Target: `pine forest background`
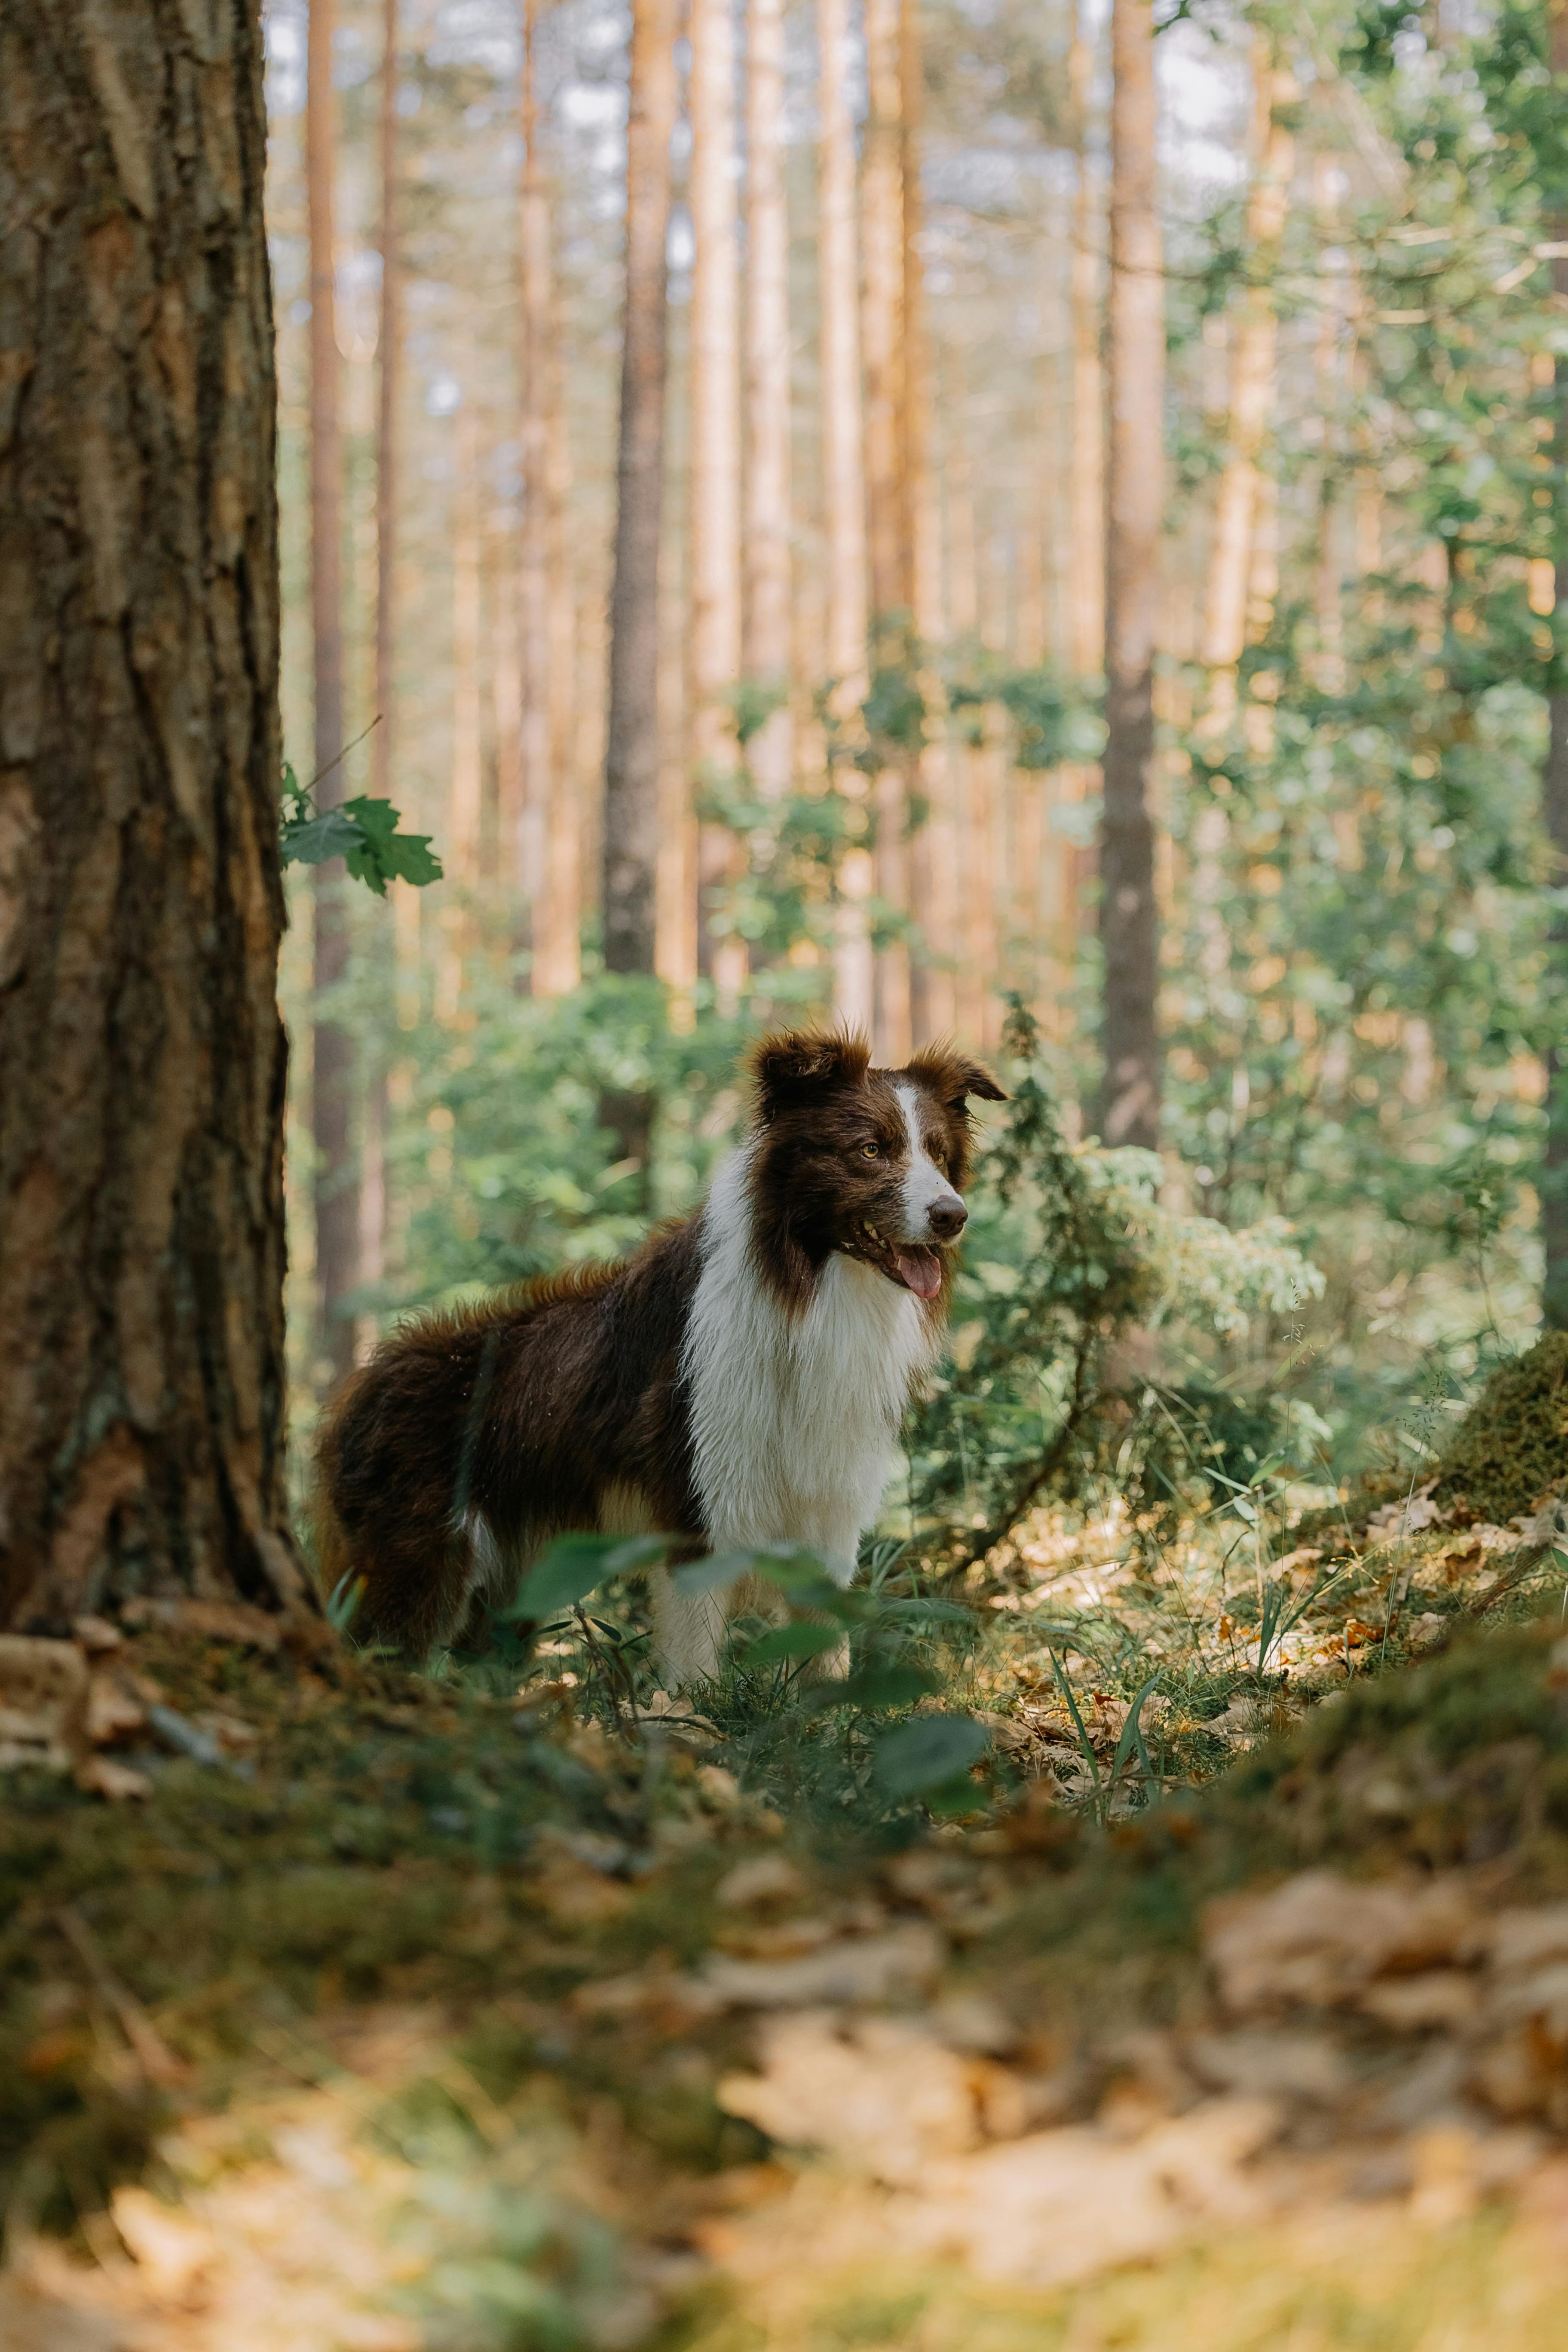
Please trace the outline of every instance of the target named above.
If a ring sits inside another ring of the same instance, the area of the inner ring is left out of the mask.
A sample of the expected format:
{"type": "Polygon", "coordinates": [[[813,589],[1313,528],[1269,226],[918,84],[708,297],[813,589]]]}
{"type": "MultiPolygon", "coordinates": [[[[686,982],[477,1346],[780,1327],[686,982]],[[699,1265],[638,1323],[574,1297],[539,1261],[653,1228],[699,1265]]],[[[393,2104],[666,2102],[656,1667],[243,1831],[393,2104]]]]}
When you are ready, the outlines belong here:
{"type": "MultiPolygon", "coordinates": [[[[1563,1004],[1568,683],[1559,665],[1558,356],[1568,345],[1568,185],[1547,17],[1521,5],[1181,6],[1163,26],[1126,0],[1110,19],[1051,0],[692,0],[680,22],[665,1],[535,0],[277,0],[268,8],[271,239],[280,350],[287,749],[321,799],[384,793],[445,860],[438,886],[391,885],[391,909],[298,866],[283,982],[294,1052],[290,1237],[296,1390],[309,1399],[401,1308],[617,1249],[695,1197],[736,1127],[735,1055],[761,1022],[835,1011],[872,1028],[880,1059],[942,1032],[996,1055],[1012,992],[1029,1008],[1068,1135],[1160,1146],[1165,1205],[1293,1242],[1325,1277],[1321,1297],[1237,1322],[1205,1367],[1239,1394],[1290,1387],[1340,1470],[1366,1456],[1418,1378],[1461,1384],[1568,1313],[1568,1116],[1549,1113],[1563,1004]],[[1145,1009],[1161,1042],[1137,1100],[1101,1085],[1102,1018],[1126,1018],[1100,945],[1107,516],[1121,514],[1122,616],[1153,598],[1155,751],[1131,772],[1152,816],[1160,956],[1145,1009]],[[626,268],[628,70],[640,42],[644,356],[668,335],[656,593],[620,622],[657,631],[657,726],[631,703],[620,751],[606,740],[626,268]],[[632,771],[657,808],[650,937],[605,924],[632,771]],[[1124,286],[1143,314],[1111,316],[1112,103],[1124,286]],[[673,120],[666,217],[660,108],[673,120]]],[[[1001,1294],[1016,1277],[1004,1234],[965,1280],[1001,1294]]]]}

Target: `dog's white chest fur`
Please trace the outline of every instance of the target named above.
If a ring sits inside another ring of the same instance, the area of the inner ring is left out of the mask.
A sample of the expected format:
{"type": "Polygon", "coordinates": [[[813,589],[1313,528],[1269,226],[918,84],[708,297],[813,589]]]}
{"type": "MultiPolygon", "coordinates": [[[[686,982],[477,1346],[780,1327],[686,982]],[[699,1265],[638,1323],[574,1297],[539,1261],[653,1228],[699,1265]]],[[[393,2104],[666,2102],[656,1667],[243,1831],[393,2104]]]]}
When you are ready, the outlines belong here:
{"type": "Polygon", "coordinates": [[[899,1428],[913,1383],[934,1361],[941,1340],[917,1299],[869,1266],[837,1254],[828,1259],[808,1308],[789,1318],[758,1274],[752,1255],[749,1152],[742,1149],[721,1170],[710,1198],[701,1232],[702,1262],[682,1357],[689,1394],[695,1484],[715,1550],[790,1541],[817,1551],[842,1584],[853,1575],[859,1538],[874,1519],[895,1458],[899,1428]]]}

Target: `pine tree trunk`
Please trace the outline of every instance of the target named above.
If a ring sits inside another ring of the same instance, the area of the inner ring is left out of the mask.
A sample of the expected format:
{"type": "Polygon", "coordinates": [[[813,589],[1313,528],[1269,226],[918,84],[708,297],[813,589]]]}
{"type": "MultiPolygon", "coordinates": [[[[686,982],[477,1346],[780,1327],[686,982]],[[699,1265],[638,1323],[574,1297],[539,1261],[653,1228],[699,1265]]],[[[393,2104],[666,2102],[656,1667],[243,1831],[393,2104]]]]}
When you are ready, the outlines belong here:
{"type": "Polygon", "coordinates": [[[1219,480],[1200,657],[1211,673],[1205,729],[1221,733],[1236,709],[1236,670],[1247,640],[1249,583],[1265,502],[1259,465],[1272,400],[1278,329],[1272,278],[1294,166],[1294,139],[1278,110],[1294,92],[1294,85],[1277,65],[1271,36],[1255,33],[1254,170],[1245,227],[1249,278],[1233,338],[1227,457],[1219,480]]]}
{"type": "Polygon", "coordinates": [[[615,563],[611,609],[603,859],[605,961],[610,972],[653,972],[655,963],[656,869],[658,837],[658,558],[663,483],[666,352],[666,244],[669,202],[669,150],[675,109],[673,0],[634,0],[629,96],[626,277],[615,563]]]}
{"type": "Polygon", "coordinates": [[[1163,485],[1163,303],[1156,192],[1156,105],[1150,0],[1113,0],[1106,620],[1107,738],[1103,758],[1104,796],[1100,851],[1101,940],[1104,958],[1100,1133],[1109,1143],[1157,1146],[1162,1076],[1157,1028],[1158,948],[1151,793],[1154,762],[1153,674],[1163,485]]]}
{"type": "Polygon", "coordinates": [[[542,148],[537,87],[538,0],[525,0],[522,90],[523,163],[521,207],[521,434],[523,499],[520,599],[522,656],[521,790],[540,857],[540,870],[527,877],[532,898],[533,992],[551,997],[570,992],[580,978],[576,808],[563,742],[558,656],[563,650],[557,616],[565,602],[561,575],[563,540],[559,316],[554,287],[550,196],[542,148]]]}
{"type": "Polygon", "coordinates": [[[1075,181],[1070,292],[1073,351],[1073,387],[1069,466],[1070,584],[1069,656],[1074,676],[1086,680],[1099,676],[1104,659],[1104,391],[1101,364],[1100,276],[1093,185],[1089,164],[1088,113],[1093,59],[1090,46],[1080,33],[1071,44],[1070,61],[1075,145],[1075,181]]]}
{"type": "MultiPolygon", "coordinates": [[[[692,0],[689,10],[691,164],[689,202],[695,250],[690,311],[690,589],[689,717],[690,765],[699,792],[729,774],[736,758],[731,698],[741,676],[740,356],[738,222],[735,177],[734,41],[731,0],[692,0]]],[[[721,998],[731,1003],[744,969],[744,948],[714,906],[735,874],[737,844],[724,827],[707,823],[699,835],[699,968],[713,973],[721,998]]]]}
{"type": "MultiPolygon", "coordinates": [[[[849,37],[847,0],[817,0],[819,154],[818,166],[818,255],[825,558],[827,569],[826,638],[832,719],[851,725],[867,691],[868,581],[854,127],[846,87],[846,53],[849,37]]],[[[873,1014],[873,973],[865,908],[872,883],[869,850],[855,845],[842,858],[834,990],[836,1011],[845,1025],[868,1033],[873,1014]]],[[[863,782],[856,772],[846,772],[842,783],[863,782]]]]}
{"type": "MultiPolygon", "coordinates": [[[[314,677],[314,765],[317,804],[326,808],[344,797],[343,677],[342,612],[342,484],[334,281],[333,173],[336,109],[331,82],[333,0],[310,0],[306,128],[310,303],[310,442],[311,606],[314,677]]],[[[352,1133],[353,1057],[352,1035],[339,1020],[316,1018],[312,1038],[311,1129],[315,1150],[314,1196],[319,1357],[329,1382],[342,1377],[353,1366],[355,1334],[345,1303],[358,1283],[359,1212],[352,1133]]],[[[318,1003],[347,975],[350,943],[344,867],[335,859],[315,868],[313,991],[318,1003]]]]}
{"type": "MultiPolygon", "coordinates": [[[[902,666],[908,658],[912,621],[911,535],[907,442],[905,177],[903,15],[900,0],[867,0],[864,15],[868,68],[868,110],[864,131],[862,183],[867,501],[874,667],[902,666]]],[[[887,908],[901,913],[909,907],[908,761],[902,748],[890,753],[874,786],[875,890],[887,908]]],[[[885,945],[876,958],[874,1041],[879,1060],[896,1066],[907,1058],[911,1040],[909,954],[900,940],[885,945]]]]}
{"type": "Polygon", "coordinates": [[[783,168],[784,0],[749,0],[747,168],[747,455],[744,538],[745,604],[742,665],[747,682],[779,699],[750,740],[747,757],[758,788],[765,798],[778,799],[790,790],[794,757],[792,716],[788,700],[791,664],[790,437],[791,356],[788,304],[788,227],[783,168]]]}
{"type": "MultiPolygon", "coordinates": [[[[1546,1054],[1546,1134],[1539,1195],[1543,1255],[1542,1316],[1549,1328],[1568,1328],[1568,1041],[1561,996],[1556,999],[1554,1033],[1546,1054]]],[[[1553,879],[1560,891],[1568,880],[1568,695],[1557,690],[1549,697],[1549,740],[1542,780],[1542,818],[1553,857],[1553,879]]],[[[1568,371],[1560,360],[1556,365],[1556,421],[1554,457],[1558,488],[1555,625],[1560,645],[1568,625],[1568,500],[1561,488],[1568,469],[1568,371]]],[[[1559,905],[1551,915],[1547,943],[1554,988],[1568,994],[1568,913],[1559,905]]],[[[1568,75],[1568,4],[1556,0],[1550,16],[1552,68],[1558,89],[1568,75]]],[[[1560,301],[1568,295],[1568,259],[1560,255],[1552,261],[1553,286],[1560,301]]],[[[1559,218],[1551,228],[1554,242],[1568,242],[1568,218],[1559,218]]]]}
{"type": "MultiPolygon", "coordinates": [[[[398,211],[399,151],[397,131],[399,0],[384,0],[379,132],[381,284],[377,346],[376,478],[374,520],[375,578],[373,730],[371,738],[372,794],[391,799],[398,750],[395,709],[397,509],[399,488],[399,410],[401,396],[402,310],[398,211]]],[[[387,1065],[384,1050],[373,1051],[365,1075],[364,1147],[361,1156],[360,1274],[366,1285],[384,1279],[387,1255],[388,1198],[384,1141],[387,1121],[387,1065]]]]}
{"type": "Polygon", "coordinates": [[[376,605],[374,656],[374,712],[377,721],[371,738],[373,792],[377,797],[392,797],[398,747],[395,708],[397,507],[400,487],[400,420],[402,359],[402,285],[398,208],[400,163],[397,130],[399,0],[384,0],[379,133],[382,272],[378,341],[379,364],[375,505],[376,605]]]}
{"type": "Polygon", "coordinates": [[[43,0],[0,12],[0,1626],[48,1633],[135,1591],[190,1591],[303,1606],[285,1503],[282,1148],[285,1045],[274,993],[283,907],[279,862],[278,590],[273,335],[263,208],[266,131],[259,28],[250,7],[225,10],[199,41],[166,0],[43,0]]]}

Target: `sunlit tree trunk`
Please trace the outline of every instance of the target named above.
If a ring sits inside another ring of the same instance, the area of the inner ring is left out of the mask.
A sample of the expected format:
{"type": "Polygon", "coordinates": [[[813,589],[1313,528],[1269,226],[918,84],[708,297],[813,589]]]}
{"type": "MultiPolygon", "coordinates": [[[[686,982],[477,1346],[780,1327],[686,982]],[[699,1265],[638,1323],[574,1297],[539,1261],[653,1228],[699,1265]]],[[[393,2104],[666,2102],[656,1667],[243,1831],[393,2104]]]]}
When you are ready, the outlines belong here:
{"type": "Polygon", "coordinates": [[[669,204],[669,149],[675,107],[673,0],[636,0],[633,14],[628,121],[626,272],[614,583],[611,607],[602,884],[605,967],[615,972],[654,971],[656,867],[658,835],[658,555],[663,480],[666,350],[666,245],[669,204]]]}
{"type": "MultiPolygon", "coordinates": [[[[1546,1055],[1546,1132],[1540,1194],[1543,1256],[1542,1314],[1549,1328],[1568,1328],[1568,1037],[1561,996],[1556,1000],[1554,1030],[1546,1055]]],[[[1561,893],[1568,880],[1568,695],[1559,690],[1549,696],[1549,742],[1542,771],[1542,814],[1555,867],[1553,880],[1561,893]]],[[[1554,457],[1558,488],[1555,625],[1560,645],[1568,627],[1568,499],[1563,486],[1568,476],[1568,371],[1559,360],[1556,365],[1556,424],[1554,457]]],[[[1568,912],[1555,904],[1547,933],[1554,989],[1568,992],[1568,912]]],[[[1558,89],[1568,75],[1568,4],[1553,0],[1550,16],[1550,57],[1558,89]]],[[[1551,263],[1554,290],[1560,301],[1568,297],[1568,258],[1560,252],[1551,263]]],[[[1568,244],[1568,216],[1552,223],[1552,241],[1568,244]]]]}
{"type": "Polygon", "coordinates": [[[248,6],[216,12],[197,40],[160,0],[76,0],[76,5],[0,8],[0,1616],[5,1629],[49,1634],[134,1592],[188,1592],[303,1605],[285,1496],[282,1141],[286,1052],[275,991],[284,908],[279,862],[279,622],[273,333],[263,207],[266,137],[259,25],[248,6]]]}
{"type": "Polygon", "coordinates": [[[1163,486],[1163,302],[1156,189],[1156,100],[1151,0],[1112,0],[1112,67],[1106,632],[1107,731],[1100,855],[1101,940],[1104,959],[1100,1132],[1108,1142],[1154,1147],[1158,1142],[1161,1075],[1157,1024],[1158,948],[1152,792],[1154,766],[1153,672],[1163,486]]]}
{"type": "MultiPolygon", "coordinates": [[[[906,441],[906,270],[903,33],[900,0],[868,0],[864,10],[868,109],[864,131],[862,172],[863,325],[867,499],[873,669],[905,662],[912,623],[911,541],[906,441]]],[[[909,908],[907,761],[898,751],[889,757],[874,782],[876,893],[890,911],[909,908]]],[[[874,1038],[879,1059],[895,1065],[907,1057],[911,1039],[909,957],[901,942],[885,946],[876,959],[874,1038]]]]}
{"type": "MultiPolygon", "coordinates": [[[[614,581],[611,600],[602,849],[602,892],[605,967],[611,973],[654,973],[656,965],[660,796],[659,669],[659,547],[663,495],[667,355],[667,246],[676,89],[674,0],[634,0],[628,100],[626,268],[614,581]]],[[[648,1168],[653,1104],[648,1095],[612,1090],[601,1097],[598,1116],[614,1138],[616,1155],[648,1168]]]]}
{"type": "MultiPolygon", "coordinates": [[[[690,311],[690,594],[689,716],[690,762],[699,792],[726,776],[735,764],[732,695],[741,675],[740,346],[738,220],[735,163],[735,54],[731,0],[691,0],[689,107],[691,131],[690,207],[695,249],[690,311]]],[[[703,825],[700,848],[700,962],[712,971],[722,1001],[732,1002],[744,969],[744,942],[723,929],[710,902],[734,872],[736,845],[723,826],[703,825]]]]}
{"type": "Polygon", "coordinates": [[[749,744],[749,761],[760,792],[772,799],[788,793],[793,769],[793,728],[788,698],[791,662],[790,435],[791,357],[788,301],[788,228],[783,166],[784,0],[750,0],[748,18],[746,368],[748,438],[745,489],[743,669],[750,685],[779,699],[749,744]]]}
{"type": "MultiPolygon", "coordinates": [[[[825,555],[828,570],[826,626],[832,716],[839,725],[852,725],[866,691],[868,582],[854,127],[847,91],[847,0],[817,0],[818,99],[818,251],[825,555]]],[[[847,1025],[869,1032],[873,1014],[873,972],[865,909],[873,882],[869,849],[852,845],[842,859],[839,927],[835,953],[835,1008],[847,1025]]],[[[864,783],[857,772],[844,771],[842,782],[864,783]]]]}
{"type": "Polygon", "coordinates": [[[522,687],[520,779],[525,826],[538,863],[522,879],[531,902],[532,988],[538,995],[567,993],[579,979],[579,911],[577,807],[564,749],[557,658],[562,650],[558,614],[567,607],[562,577],[563,546],[559,310],[554,288],[550,194],[544,169],[537,89],[538,0],[525,0],[521,101],[523,155],[520,213],[522,509],[519,588],[522,687]]]}
{"type": "MultiPolygon", "coordinates": [[[[402,290],[398,211],[400,158],[397,131],[399,0],[384,0],[378,149],[382,269],[377,345],[376,488],[374,514],[375,583],[371,791],[376,798],[391,798],[396,772],[397,720],[395,689],[397,521],[402,341],[402,290]]],[[[389,1207],[385,1161],[387,1063],[384,1050],[369,1056],[365,1087],[364,1145],[361,1156],[360,1244],[362,1278],[368,1284],[379,1283],[384,1275],[389,1207]]]]}
{"type": "Polygon", "coordinates": [[[1279,110],[1294,94],[1294,83],[1279,64],[1271,35],[1254,34],[1253,173],[1246,219],[1247,283],[1232,336],[1227,455],[1217,492],[1200,655],[1210,674],[1205,730],[1222,732],[1235,711],[1237,666],[1247,636],[1248,588],[1265,503],[1260,463],[1272,402],[1278,330],[1273,278],[1294,165],[1294,138],[1279,110]]]}
{"type": "Polygon", "coordinates": [[[1074,676],[1086,680],[1100,675],[1104,658],[1104,393],[1100,345],[1101,325],[1100,277],[1094,192],[1089,156],[1088,115],[1093,50],[1080,30],[1071,45],[1070,62],[1075,150],[1073,236],[1069,291],[1072,334],[1072,397],[1069,466],[1069,655],[1074,676]]]}
{"type": "MultiPolygon", "coordinates": [[[[318,804],[325,808],[343,797],[343,680],[342,602],[342,483],[334,280],[333,173],[336,110],[331,81],[333,0],[310,0],[308,36],[306,159],[310,257],[310,478],[314,715],[313,761],[318,804]]],[[[355,1333],[345,1303],[358,1283],[360,1213],[352,1134],[353,1057],[351,1035],[341,1021],[316,1017],[312,1037],[311,1129],[315,1150],[314,1200],[319,1356],[330,1380],[345,1374],[353,1362],[355,1333]]],[[[315,869],[313,988],[318,1002],[346,976],[350,947],[343,866],[335,859],[315,869]]]]}
{"type": "Polygon", "coordinates": [[[384,0],[379,131],[382,273],[378,340],[378,397],[375,506],[376,595],[374,656],[374,712],[378,721],[371,738],[373,792],[378,797],[390,797],[396,769],[397,740],[395,695],[397,517],[401,456],[399,428],[402,348],[402,268],[399,227],[399,157],[397,121],[399,0],[384,0]]]}
{"type": "Polygon", "coordinates": [[[475,934],[474,904],[480,879],[482,800],[480,642],[481,616],[478,431],[472,410],[466,404],[458,418],[456,467],[451,524],[452,586],[452,705],[446,873],[453,887],[442,908],[442,947],[437,979],[436,1014],[444,1024],[457,1024],[460,1014],[465,967],[472,952],[475,934]]]}

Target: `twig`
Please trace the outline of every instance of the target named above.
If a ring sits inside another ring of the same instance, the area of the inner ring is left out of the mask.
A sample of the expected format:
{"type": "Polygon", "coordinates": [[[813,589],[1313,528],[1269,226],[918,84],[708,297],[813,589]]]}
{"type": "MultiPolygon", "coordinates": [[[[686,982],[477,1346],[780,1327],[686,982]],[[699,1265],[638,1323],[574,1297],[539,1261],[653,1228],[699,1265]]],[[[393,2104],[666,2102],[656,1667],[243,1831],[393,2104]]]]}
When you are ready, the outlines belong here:
{"type": "Polygon", "coordinates": [[[55,1914],[58,1926],[89,1975],[97,1990],[113,2011],[147,2081],[160,2086],[172,2086],[188,2079],[188,2067],[169,2047],[137,1999],[110,1968],[95,1937],[75,1907],[66,1904],[55,1914]]]}

